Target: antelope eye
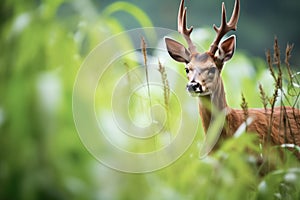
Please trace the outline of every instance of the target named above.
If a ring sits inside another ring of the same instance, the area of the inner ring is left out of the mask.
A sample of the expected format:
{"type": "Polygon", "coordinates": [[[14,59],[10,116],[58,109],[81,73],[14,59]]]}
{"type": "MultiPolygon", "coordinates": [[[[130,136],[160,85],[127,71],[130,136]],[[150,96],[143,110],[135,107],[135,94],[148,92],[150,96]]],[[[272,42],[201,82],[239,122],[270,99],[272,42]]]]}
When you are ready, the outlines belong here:
{"type": "Polygon", "coordinates": [[[186,73],[188,74],[190,70],[187,68],[185,68],[186,73]]]}
{"type": "Polygon", "coordinates": [[[208,73],[210,74],[214,74],[216,70],[216,69],[217,68],[213,67],[209,69],[208,73]]]}

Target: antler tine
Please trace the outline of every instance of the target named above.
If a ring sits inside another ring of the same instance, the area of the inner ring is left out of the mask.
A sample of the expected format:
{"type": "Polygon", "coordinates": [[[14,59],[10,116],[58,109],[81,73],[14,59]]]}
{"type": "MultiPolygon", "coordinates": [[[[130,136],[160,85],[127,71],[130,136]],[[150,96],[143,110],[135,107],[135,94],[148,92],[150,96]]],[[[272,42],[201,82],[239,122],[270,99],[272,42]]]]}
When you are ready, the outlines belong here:
{"type": "Polygon", "coordinates": [[[218,33],[219,31],[224,29],[227,23],[226,10],[225,4],[226,3],[222,2],[222,13],[221,20],[221,24],[219,28],[214,24],[213,26],[214,30],[218,33]]]}
{"type": "Polygon", "coordinates": [[[217,33],[216,37],[210,48],[209,52],[214,55],[218,48],[218,46],[223,36],[230,31],[233,30],[235,31],[237,28],[237,23],[239,18],[240,2],[241,1],[237,0],[235,2],[234,9],[232,13],[232,15],[228,23],[227,22],[226,14],[226,10],[224,2],[222,4],[222,15],[220,28],[215,25],[212,26],[217,33]]]}
{"type": "Polygon", "coordinates": [[[183,9],[184,0],[182,0],[180,4],[179,10],[178,13],[178,21],[177,19],[178,23],[178,32],[181,33],[182,29],[182,18],[184,10],[183,9]]]}
{"type": "Polygon", "coordinates": [[[187,9],[188,8],[184,7],[184,0],[181,0],[181,1],[178,13],[178,32],[183,35],[188,44],[188,47],[192,54],[196,52],[196,47],[193,43],[190,37],[190,33],[191,34],[193,30],[193,26],[192,26],[189,28],[187,28],[186,21],[186,15],[187,9]]]}
{"type": "Polygon", "coordinates": [[[237,29],[237,25],[239,17],[240,3],[240,2],[241,1],[237,0],[235,3],[234,9],[232,13],[232,15],[229,22],[228,23],[229,26],[232,26],[233,30],[236,30],[237,29]]]}

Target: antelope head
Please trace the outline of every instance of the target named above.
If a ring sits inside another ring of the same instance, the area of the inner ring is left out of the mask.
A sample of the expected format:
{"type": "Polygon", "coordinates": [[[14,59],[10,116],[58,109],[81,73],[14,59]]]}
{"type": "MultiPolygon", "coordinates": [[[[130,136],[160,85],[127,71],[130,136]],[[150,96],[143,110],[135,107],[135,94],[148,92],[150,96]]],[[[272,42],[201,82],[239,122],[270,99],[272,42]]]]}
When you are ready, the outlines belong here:
{"type": "Polygon", "coordinates": [[[167,49],[170,56],[175,60],[186,64],[185,68],[188,80],[188,83],[186,87],[188,92],[193,96],[200,96],[211,95],[215,91],[217,86],[220,81],[220,74],[224,63],[230,59],[234,55],[236,41],[236,37],[233,35],[221,42],[221,41],[225,34],[232,30],[236,30],[238,21],[240,4],[239,0],[236,0],[233,13],[228,23],[226,19],[226,11],[224,3],[222,5],[222,15],[220,28],[215,25],[213,27],[217,34],[209,50],[203,53],[198,52],[190,37],[194,27],[187,28],[186,23],[186,6],[184,9],[184,0],[181,0],[178,15],[178,31],[185,39],[188,45],[187,49],[180,43],[170,38],[165,38],[167,49]]]}

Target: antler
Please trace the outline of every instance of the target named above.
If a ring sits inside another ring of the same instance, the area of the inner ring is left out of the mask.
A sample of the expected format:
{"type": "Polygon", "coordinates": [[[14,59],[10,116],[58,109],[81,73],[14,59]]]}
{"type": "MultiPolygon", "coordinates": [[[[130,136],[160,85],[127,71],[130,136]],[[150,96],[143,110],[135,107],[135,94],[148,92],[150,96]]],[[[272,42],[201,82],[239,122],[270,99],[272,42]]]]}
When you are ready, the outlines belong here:
{"type": "Polygon", "coordinates": [[[184,0],[181,0],[181,1],[178,13],[178,32],[183,35],[188,44],[188,47],[191,53],[196,53],[196,47],[193,43],[190,37],[191,32],[193,31],[193,27],[187,28],[186,23],[186,14],[187,8],[185,7],[184,9],[184,0]]]}
{"type": "Polygon", "coordinates": [[[235,3],[233,12],[229,22],[227,23],[226,15],[226,11],[224,1],[222,4],[222,16],[220,28],[215,25],[213,27],[214,29],[217,33],[216,37],[209,50],[209,52],[213,55],[215,54],[218,48],[218,46],[223,36],[230,31],[233,30],[235,31],[237,28],[237,23],[239,18],[240,2],[239,0],[236,0],[235,3]]]}

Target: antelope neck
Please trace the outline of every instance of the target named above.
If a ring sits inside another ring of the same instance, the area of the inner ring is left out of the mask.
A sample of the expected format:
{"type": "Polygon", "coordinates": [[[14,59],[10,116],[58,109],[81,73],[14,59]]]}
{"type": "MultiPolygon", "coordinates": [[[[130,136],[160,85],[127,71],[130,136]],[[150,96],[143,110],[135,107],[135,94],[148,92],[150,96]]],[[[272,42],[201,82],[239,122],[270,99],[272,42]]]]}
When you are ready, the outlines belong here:
{"type": "Polygon", "coordinates": [[[199,111],[202,122],[204,129],[205,133],[206,133],[210,123],[213,119],[211,114],[214,109],[217,109],[217,112],[219,112],[228,108],[225,96],[225,93],[223,83],[221,79],[219,79],[218,83],[214,92],[210,95],[199,97],[199,111]]]}

